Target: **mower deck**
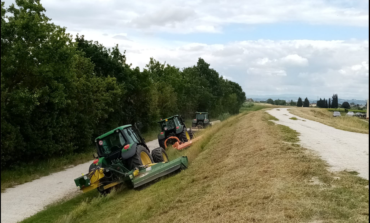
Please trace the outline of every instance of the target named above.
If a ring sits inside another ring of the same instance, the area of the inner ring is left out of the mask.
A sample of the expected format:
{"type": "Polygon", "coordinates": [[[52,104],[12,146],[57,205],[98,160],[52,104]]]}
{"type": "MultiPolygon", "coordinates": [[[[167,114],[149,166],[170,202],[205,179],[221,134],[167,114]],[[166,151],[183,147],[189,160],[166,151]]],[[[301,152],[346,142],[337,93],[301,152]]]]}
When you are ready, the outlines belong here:
{"type": "MultiPolygon", "coordinates": [[[[139,187],[145,184],[155,180],[178,170],[186,169],[188,166],[188,160],[186,156],[183,156],[171,161],[164,163],[156,163],[146,167],[142,166],[135,170],[133,170],[128,173],[122,173],[122,178],[126,178],[133,186],[135,188],[139,187]]],[[[104,177],[103,168],[100,168],[93,171],[80,177],[75,179],[75,183],[83,192],[87,192],[97,188],[103,186],[104,189],[107,189],[122,183],[125,180],[113,182],[109,184],[105,185],[100,185],[102,184],[98,181],[104,177]]],[[[112,171],[115,170],[107,168],[112,171]]]]}

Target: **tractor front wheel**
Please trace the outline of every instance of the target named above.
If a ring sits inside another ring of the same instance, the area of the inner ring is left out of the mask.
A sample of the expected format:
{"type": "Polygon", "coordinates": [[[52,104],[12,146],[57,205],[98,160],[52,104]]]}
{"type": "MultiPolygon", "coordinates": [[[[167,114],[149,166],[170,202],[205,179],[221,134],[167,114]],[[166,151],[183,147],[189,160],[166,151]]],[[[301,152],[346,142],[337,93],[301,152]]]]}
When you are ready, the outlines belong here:
{"type": "Polygon", "coordinates": [[[165,148],[165,147],[164,143],[166,139],[158,139],[159,146],[163,148],[165,148]]]}
{"type": "Polygon", "coordinates": [[[151,152],[153,159],[153,161],[156,163],[164,162],[168,162],[169,160],[167,155],[165,149],[161,148],[163,147],[159,147],[155,149],[151,152]]]}
{"type": "Polygon", "coordinates": [[[138,145],[136,150],[136,154],[130,159],[130,168],[133,169],[136,167],[148,165],[153,163],[153,158],[145,147],[141,145],[138,145]]]}

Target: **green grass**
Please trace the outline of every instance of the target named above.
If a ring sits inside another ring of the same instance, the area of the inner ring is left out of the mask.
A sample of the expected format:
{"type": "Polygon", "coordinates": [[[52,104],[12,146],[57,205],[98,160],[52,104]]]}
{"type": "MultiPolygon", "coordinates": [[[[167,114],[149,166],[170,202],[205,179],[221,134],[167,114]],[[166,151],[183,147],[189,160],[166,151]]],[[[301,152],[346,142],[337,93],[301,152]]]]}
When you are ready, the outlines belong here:
{"type": "Polygon", "coordinates": [[[34,162],[30,162],[26,164],[21,164],[17,166],[3,170],[1,170],[1,192],[4,192],[6,188],[12,187],[16,185],[26,183],[44,176],[46,176],[52,173],[63,170],[70,167],[86,162],[93,159],[93,153],[96,151],[92,149],[82,153],[71,154],[60,157],[51,158],[43,161],[34,162]]]}
{"type": "Polygon", "coordinates": [[[295,117],[292,117],[289,119],[294,120],[299,120],[295,117]]]}
{"type": "Polygon", "coordinates": [[[327,109],[323,108],[296,108],[298,107],[289,109],[290,113],[297,116],[307,119],[319,122],[333,127],[339,129],[347,131],[369,134],[369,127],[368,122],[364,122],[364,120],[357,117],[351,117],[344,114],[340,117],[333,117],[333,113],[327,109]]]}
{"type": "MultiPolygon", "coordinates": [[[[340,111],[341,113],[346,111],[345,110],[344,108],[329,108],[326,110],[331,111],[340,111]]],[[[367,111],[366,109],[362,110],[348,109],[347,110],[347,111],[351,111],[355,112],[366,113],[367,111]]]]}

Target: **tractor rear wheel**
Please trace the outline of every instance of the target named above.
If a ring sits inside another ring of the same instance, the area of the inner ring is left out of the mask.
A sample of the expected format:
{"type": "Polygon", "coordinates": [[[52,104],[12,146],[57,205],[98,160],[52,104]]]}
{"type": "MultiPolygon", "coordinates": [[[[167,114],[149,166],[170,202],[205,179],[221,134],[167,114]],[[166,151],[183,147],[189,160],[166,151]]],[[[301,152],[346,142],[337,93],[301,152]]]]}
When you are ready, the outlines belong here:
{"type": "Polygon", "coordinates": [[[184,129],[183,132],[181,132],[178,136],[179,140],[182,142],[188,142],[190,139],[189,133],[184,129]]]}
{"type": "Polygon", "coordinates": [[[130,159],[130,168],[133,169],[136,167],[148,165],[146,164],[152,164],[153,162],[153,158],[145,147],[141,145],[138,145],[136,150],[136,154],[130,159]]]}
{"type": "Polygon", "coordinates": [[[191,129],[188,131],[190,138],[191,139],[195,138],[194,137],[194,135],[191,129]]]}
{"type": "Polygon", "coordinates": [[[155,149],[151,152],[153,159],[153,161],[156,163],[164,162],[168,162],[169,160],[167,155],[165,149],[161,148],[163,147],[159,147],[155,149]]]}

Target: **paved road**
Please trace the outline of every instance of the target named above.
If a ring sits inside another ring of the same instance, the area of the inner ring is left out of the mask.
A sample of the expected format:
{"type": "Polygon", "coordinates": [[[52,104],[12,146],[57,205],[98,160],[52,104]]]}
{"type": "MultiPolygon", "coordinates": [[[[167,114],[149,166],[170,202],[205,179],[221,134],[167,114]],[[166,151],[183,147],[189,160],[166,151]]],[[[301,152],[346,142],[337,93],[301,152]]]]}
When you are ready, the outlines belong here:
{"type": "MultiPolygon", "coordinates": [[[[75,185],[74,180],[77,176],[87,173],[89,167],[92,161],[87,162],[53,174],[41,178],[12,188],[8,188],[5,192],[1,194],[1,222],[8,223],[15,223],[35,214],[43,209],[45,206],[67,197],[71,197],[81,193],[75,185]]],[[[158,140],[155,140],[147,142],[149,149],[152,150],[159,147],[158,140]]]]}
{"type": "Polygon", "coordinates": [[[302,118],[292,114],[285,108],[280,108],[266,111],[271,115],[280,120],[273,122],[287,126],[300,133],[299,139],[303,147],[316,151],[329,165],[331,171],[340,171],[344,170],[353,171],[357,171],[362,178],[369,179],[369,135],[367,134],[358,133],[341,130],[325,125],[321,123],[302,118]],[[292,120],[291,117],[295,117],[299,120],[292,120]]]}

